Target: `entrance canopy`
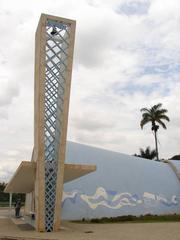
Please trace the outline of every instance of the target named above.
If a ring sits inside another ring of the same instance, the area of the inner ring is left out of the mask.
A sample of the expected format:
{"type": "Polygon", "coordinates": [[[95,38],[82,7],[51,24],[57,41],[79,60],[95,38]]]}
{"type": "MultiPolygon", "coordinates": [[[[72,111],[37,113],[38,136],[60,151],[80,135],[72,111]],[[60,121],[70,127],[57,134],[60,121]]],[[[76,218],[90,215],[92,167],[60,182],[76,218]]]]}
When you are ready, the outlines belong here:
{"type": "MultiPolygon", "coordinates": [[[[4,192],[9,193],[29,193],[33,191],[34,190],[36,173],[36,162],[24,161],[23,160],[8,184],[5,189],[4,192]]],[[[64,183],[74,180],[90,173],[96,170],[96,166],[95,165],[75,164],[65,164],[64,167],[64,183]]]]}

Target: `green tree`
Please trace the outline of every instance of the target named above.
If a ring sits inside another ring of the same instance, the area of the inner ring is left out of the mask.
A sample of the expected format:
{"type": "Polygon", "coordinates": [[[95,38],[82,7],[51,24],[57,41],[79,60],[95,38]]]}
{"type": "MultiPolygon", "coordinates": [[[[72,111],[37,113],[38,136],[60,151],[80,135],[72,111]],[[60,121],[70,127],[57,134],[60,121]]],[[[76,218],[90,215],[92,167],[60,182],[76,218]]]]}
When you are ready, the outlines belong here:
{"type": "Polygon", "coordinates": [[[2,182],[0,182],[0,202],[8,202],[9,198],[9,194],[8,193],[4,193],[4,190],[6,186],[6,183],[2,182]]]}
{"type": "Polygon", "coordinates": [[[177,155],[176,155],[169,159],[172,160],[180,160],[180,154],[179,154],[177,155]]]}
{"type": "Polygon", "coordinates": [[[157,132],[159,128],[159,125],[166,129],[166,126],[163,120],[170,121],[169,117],[165,114],[169,111],[166,109],[162,109],[162,105],[163,104],[159,103],[155,105],[148,109],[149,108],[143,108],[140,110],[142,113],[142,118],[140,124],[142,130],[145,124],[146,125],[147,123],[151,123],[152,126],[151,129],[154,132],[155,142],[156,155],[158,162],[159,160],[159,156],[157,140],[157,132]]]}
{"type": "Polygon", "coordinates": [[[0,181],[0,191],[3,192],[6,186],[7,185],[3,182],[1,183],[0,181]]]}
{"type": "Polygon", "coordinates": [[[152,149],[148,146],[145,150],[141,148],[139,149],[140,153],[139,155],[135,154],[135,156],[144,158],[152,160],[153,159],[156,157],[156,150],[155,149],[151,150],[152,149]]]}
{"type": "MultiPolygon", "coordinates": [[[[9,193],[4,193],[4,190],[7,184],[3,182],[0,182],[0,203],[7,202],[9,202],[9,193]]],[[[19,199],[21,199],[22,203],[25,202],[25,194],[23,194],[13,193],[13,202],[15,202],[19,199]]]]}

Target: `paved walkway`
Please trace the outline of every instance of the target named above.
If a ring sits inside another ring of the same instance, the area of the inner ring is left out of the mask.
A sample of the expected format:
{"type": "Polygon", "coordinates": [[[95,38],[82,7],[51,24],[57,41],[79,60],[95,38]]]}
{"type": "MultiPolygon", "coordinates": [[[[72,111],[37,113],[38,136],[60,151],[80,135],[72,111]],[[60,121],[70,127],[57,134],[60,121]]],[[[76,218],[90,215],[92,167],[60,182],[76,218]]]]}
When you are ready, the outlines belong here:
{"type": "Polygon", "coordinates": [[[46,239],[52,239],[56,240],[60,239],[69,240],[163,240],[180,240],[180,222],[158,223],[125,223],[103,224],[84,224],[67,222],[63,222],[63,227],[61,231],[56,233],[39,233],[29,228],[25,225],[17,225],[10,219],[6,216],[2,217],[2,212],[0,209],[0,240],[16,239],[21,240],[46,239]]]}
{"type": "Polygon", "coordinates": [[[29,240],[36,239],[48,239],[81,240],[127,240],[173,240],[180,240],[180,223],[147,223],[141,224],[143,223],[125,224],[81,224],[65,222],[63,224],[63,228],[60,232],[56,233],[38,233],[32,230],[28,230],[28,228],[21,228],[16,225],[9,219],[0,219],[0,239],[20,239],[18,240],[25,239],[29,240]]]}

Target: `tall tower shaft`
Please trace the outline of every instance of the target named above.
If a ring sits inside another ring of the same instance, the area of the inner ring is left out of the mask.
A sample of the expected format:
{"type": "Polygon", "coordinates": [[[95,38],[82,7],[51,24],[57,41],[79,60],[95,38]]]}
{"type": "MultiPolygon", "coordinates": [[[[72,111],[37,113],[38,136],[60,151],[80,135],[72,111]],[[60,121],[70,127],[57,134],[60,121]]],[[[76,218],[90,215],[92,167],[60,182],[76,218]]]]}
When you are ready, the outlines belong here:
{"type": "Polygon", "coordinates": [[[35,111],[34,124],[34,148],[33,159],[36,163],[35,198],[36,224],[37,231],[49,231],[58,230],[60,226],[60,220],[61,202],[63,186],[64,166],[66,143],[67,126],[71,79],[73,55],[75,31],[75,21],[42,14],[38,26],[36,33],[35,54],[35,96],[34,107],[35,111]]]}

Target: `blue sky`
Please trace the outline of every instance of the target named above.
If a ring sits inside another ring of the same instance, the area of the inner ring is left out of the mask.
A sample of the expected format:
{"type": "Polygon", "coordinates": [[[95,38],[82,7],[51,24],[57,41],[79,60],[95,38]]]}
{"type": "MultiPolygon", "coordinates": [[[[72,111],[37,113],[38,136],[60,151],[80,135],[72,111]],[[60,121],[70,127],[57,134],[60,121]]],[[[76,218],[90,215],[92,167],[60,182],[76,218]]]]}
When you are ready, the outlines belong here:
{"type": "Polygon", "coordinates": [[[122,3],[121,3],[116,7],[116,11],[118,14],[133,15],[145,15],[147,14],[150,7],[150,5],[151,1],[147,0],[143,0],[145,1],[122,1],[122,3]]]}
{"type": "Polygon", "coordinates": [[[44,0],[20,1],[0,0],[0,29],[1,33],[0,44],[0,136],[0,180],[7,180],[14,170],[22,160],[30,160],[33,144],[33,106],[34,50],[34,35],[41,12],[77,20],[77,24],[70,107],[68,131],[68,139],[73,141],[105,148],[124,153],[131,154],[138,153],[140,147],[144,148],[148,146],[154,147],[154,140],[149,125],[142,131],[139,125],[141,118],[140,108],[145,107],[150,107],[154,104],[161,102],[168,111],[171,122],[167,124],[167,131],[160,129],[158,134],[160,143],[160,157],[167,158],[179,153],[180,135],[179,125],[180,119],[180,100],[179,96],[180,88],[180,0],[165,1],[161,0],[80,0],[76,1],[70,0],[54,0],[50,1],[44,0]]]}

